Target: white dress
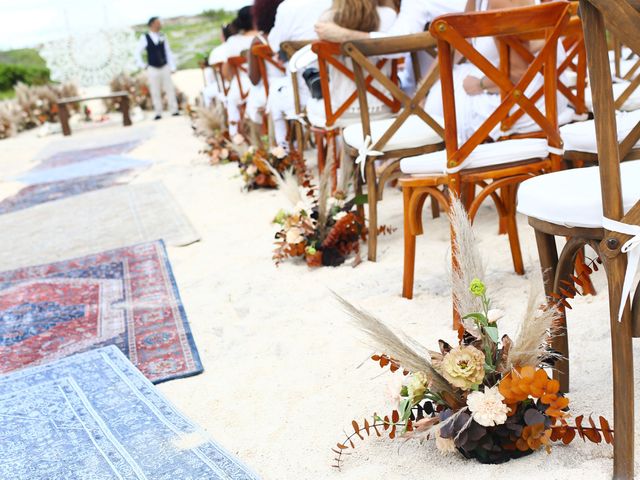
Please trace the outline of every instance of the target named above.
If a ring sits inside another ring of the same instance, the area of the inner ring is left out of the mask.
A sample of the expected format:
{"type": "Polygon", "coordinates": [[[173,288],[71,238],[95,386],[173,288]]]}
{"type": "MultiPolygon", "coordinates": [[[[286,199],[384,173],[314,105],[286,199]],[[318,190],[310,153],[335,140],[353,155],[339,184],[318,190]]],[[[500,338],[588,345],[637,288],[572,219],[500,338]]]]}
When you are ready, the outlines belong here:
{"type": "MultiPolygon", "coordinates": [[[[334,113],[356,90],[355,82],[338,70],[329,66],[329,83],[331,94],[332,109],[334,113]]],[[[324,126],[326,122],[324,99],[309,99],[307,106],[307,115],[311,123],[318,126],[324,126]]],[[[378,32],[385,32],[393,26],[397,18],[397,13],[390,7],[377,7],[380,23],[378,32]]],[[[367,96],[369,111],[374,119],[390,115],[390,109],[381,100],[369,93],[367,96]]],[[[356,121],[360,121],[360,112],[359,103],[357,97],[335,125],[338,126],[345,126],[356,121]]],[[[350,59],[341,56],[340,59],[348,69],[352,69],[352,63],[350,59]]],[[[386,90],[375,80],[371,85],[386,94],[386,90]]],[[[383,69],[389,75],[391,64],[389,60],[383,69]]]]}
{"type": "MultiPolygon", "coordinates": [[[[468,95],[463,86],[463,81],[467,76],[484,77],[485,75],[479,68],[470,63],[454,65],[453,78],[458,134],[459,141],[463,142],[473,135],[489,116],[497,109],[501,102],[501,95],[487,92],[476,95],[468,95]]],[[[499,68],[499,53],[494,37],[480,37],[473,39],[473,45],[475,49],[495,66],[499,68]]],[[[426,101],[425,110],[434,117],[444,117],[443,108],[441,82],[437,82],[432,88],[426,101]]],[[[540,130],[536,122],[527,115],[523,115],[513,126],[511,132],[502,132],[498,124],[490,134],[494,140],[506,134],[515,132],[526,133],[540,130]]],[[[567,98],[558,93],[557,102],[557,109],[560,124],[568,123],[573,117],[573,111],[569,108],[567,98]]],[[[545,83],[542,74],[537,74],[525,91],[526,95],[530,97],[545,83]]],[[[482,11],[487,10],[488,0],[476,0],[476,11],[482,11]]],[[[536,103],[537,108],[544,114],[544,97],[536,103]]],[[[564,51],[559,51],[558,64],[564,60],[564,51]]],[[[512,110],[512,114],[518,109],[517,105],[512,110]]],[[[559,49],[563,49],[559,43],[559,49]]]]}
{"type": "MultiPolygon", "coordinates": [[[[248,98],[247,99],[247,107],[246,112],[248,117],[255,123],[262,123],[262,113],[265,109],[267,104],[267,96],[262,78],[257,85],[251,85],[248,98]]],[[[270,85],[278,79],[284,77],[284,73],[269,62],[266,62],[266,71],[268,79],[270,85]]],[[[268,45],[268,42],[261,33],[258,37],[262,44],[268,45]]]]}

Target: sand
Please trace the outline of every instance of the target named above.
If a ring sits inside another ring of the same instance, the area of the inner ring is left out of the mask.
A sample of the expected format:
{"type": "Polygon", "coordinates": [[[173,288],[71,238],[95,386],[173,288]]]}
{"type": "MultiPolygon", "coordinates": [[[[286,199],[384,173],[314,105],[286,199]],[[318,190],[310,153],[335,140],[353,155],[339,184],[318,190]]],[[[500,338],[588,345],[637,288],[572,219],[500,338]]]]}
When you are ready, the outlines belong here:
{"type": "MultiPolygon", "coordinates": [[[[418,239],[415,300],[401,299],[403,245],[401,195],[389,188],[380,207],[381,223],[398,227],[398,232],[379,240],[379,262],[312,270],[294,261],[276,268],[271,259],[274,228],[269,221],[286,202],[277,191],[242,192],[236,165],[209,166],[207,159],[198,153],[203,143],[192,135],[188,120],[183,117],[143,122],[127,129],[117,126],[86,129],[67,139],[56,136],[40,138],[30,133],[0,143],[0,159],[3,179],[28,171],[37,156],[48,149],[118,139],[139,130],[149,133],[151,137],[128,155],[154,161],[153,166],[140,174],[134,182],[163,181],[203,239],[188,247],[169,247],[169,255],[205,370],[200,376],[164,383],[157,387],[180,409],[267,480],[462,478],[487,479],[539,478],[552,479],[606,479],[612,475],[612,446],[595,446],[578,441],[567,447],[556,447],[550,456],[542,452],[499,466],[483,466],[455,455],[441,456],[431,441],[424,444],[373,438],[361,443],[339,473],[332,468],[332,447],[354,420],[392,409],[385,392],[392,377],[366,358],[372,353],[331,298],[330,288],[432,348],[440,337],[454,342],[447,268],[449,227],[445,218],[425,221],[426,234],[418,239]]],[[[599,296],[577,299],[568,319],[573,377],[571,405],[574,414],[602,414],[612,420],[607,300],[602,273],[594,277],[599,296]]],[[[481,209],[475,227],[488,268],[487,285],[494,301],[508,312],[501,324],[502,332],[514,333],[525,306],[531,274],[538,266],[533,232],[524,218],[518,219],[528,274],[522,278],[513,273],[506,236],[498,236],[494,208],[487,206],[481,209]]],[[[2,181],[0,193],[4,198],[15,186],[2,181]]]]}

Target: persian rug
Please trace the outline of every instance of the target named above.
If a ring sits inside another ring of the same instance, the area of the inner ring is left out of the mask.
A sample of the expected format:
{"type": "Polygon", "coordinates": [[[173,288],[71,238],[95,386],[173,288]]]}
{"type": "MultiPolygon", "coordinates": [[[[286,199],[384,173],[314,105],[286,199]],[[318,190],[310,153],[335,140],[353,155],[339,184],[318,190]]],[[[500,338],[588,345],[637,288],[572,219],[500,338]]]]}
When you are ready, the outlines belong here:
{"type": "Polygon", "coordinates": [[[162,182],[153,182],[106,188],[25,209],[0,216],[0,270],[5,270],[34,264],[47,263],[144,242],[162,239],[169,246],[183,246],[196,242],[200,238],[180,207],[162,182]]]}
{"type": "Polygon", "coordinates": [[[117,345],[144,374],[155,383],[201,373],[203,369],[189,326],[163,242],[156,241],[59,262],[0,272],[0,373],[5,373],[31,366],[50,362],[72,354],[107,345],[117,345]]]}
{"type": "Polygon", "coordinates": [[[62,359],[52,364],[26,369],[0,378],[0,478],[18,480],[62,480],[77,479],[90,480],[115,479],[178,480],[257,480],[257,476],[212,440],[199,428],[179,412],[145,379],[116,347],[110,346],[62,359]]]}
{"type": "Polygon", "coordinates": [[[128,183],[134,176],[135,170],[150,166],[150,162],[121,155],[137,147],[141,143],[141,139],[130,139],[119,143],[72,150],[63,150],[50,154],[29,171],[21,175],[8,179],[9,181],[22,183],[27,185],[13,195],[0,202],[0,214],[5,214],[44,203],[112,186],[128,183]]]}
{"type": "Polygon", "coordinates": [[[113,186],[121,185],[128,182],[124,179],[132,172],[125,170],[98,175],[94,175],[31,185],[23,188],[15,194],[0,201],[0,214],[5,214],[21,210],[45,203],[113,186]]]}

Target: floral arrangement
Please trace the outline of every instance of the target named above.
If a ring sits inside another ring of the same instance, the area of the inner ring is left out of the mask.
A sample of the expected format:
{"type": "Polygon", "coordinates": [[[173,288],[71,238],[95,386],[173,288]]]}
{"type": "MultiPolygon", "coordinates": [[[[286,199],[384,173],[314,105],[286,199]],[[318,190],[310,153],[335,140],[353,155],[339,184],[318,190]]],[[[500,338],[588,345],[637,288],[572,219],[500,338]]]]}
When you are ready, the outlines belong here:
{"type": "Polygon", "coordinates": [[[244,140],[238,141],[234,138],[233,144],[239,157],[239,171],[245,183],[244,189],[248,191],[263,188],[271,189],[277,188],[279,180],[283,178],[284,173],[290,169],[300,173],[304,168],[304,160],[298,152],[288,152],[279,146],[269,148],[269,138],[261,138],[258,146],[250,145],[244,140]]]}
{"type": "Polygon", "coordinates": [[[237,149],[246,142],[243,135],[236,135],[230,142],[228,133],[224,126],[224,112],[221,105],[217,104],[212,108],[208,108],[198,107],[193,110],[193,128],[196,135],[204,137],[206,145],[201,153],[208,155],[212,165],[241,160],[237,149]]]}
{"type": "MultiPolygon", "coordinates": [[[[132,109],[139,107],[143,110],[152,112],[153,108],[152,101],[146,73],[144,71],[134,75],[130,75],[122,73],[113,78],[110,83],[110,88],[112,92],[125,91],[129,92],[130,108],[132,109]]],[[[108,111],[118,111],[120,108],[119,99],[106,99],[105,103],[108,111]]],[[[175,87],[176,96],[179,107],[187,104],[187,100],[185,94],[175,87]]],[[[166,109],[168,104],[165,93],[163,91],[163,108],[166,109]]]]}
{"type": "Polygon", "coordinates": [[[366,419],[363,424],[353,421],[354,431],[334,448],[336,467],[340,468],[344,453],[355,447],[354,438],[386,432],[391,439],[399,435],[407,438],[434,439],[436,448],[442,453],[458,452],[466,458],[485,463],[502,463],[544,449],[549,453],[553,442],[569,443],[577,437],[597,443],[613,441],[613,432],[604,416],[599,418],[599,427],[590,416],[587,425],[583,425],[584,417],[580,416],[570,423],[569,400],[560,389],[560,384],[547,373],[558,356],[550,347],[560,313],[555,306],[540,307],[543,296],[536,289],[531,292],[526,313],[515,340],[499,334],[499,323],[505,312],[495,308],[482,279],[484,272],[469,221],[460,202],[454,201],[451,217],[455,240],[453,249],[459,264],[453,271],[454,304],[461,315],[457,344],[451,345],[443,340],[439,341],[439,351],[428,350],[414,340],[398,335],[376,318],[355,308],[343,299],[339,299],[356,324],[382,353],[371,357],[381,366],[403,375],[402,385],[396,395],[397,406],[389,416],[366,419]]]}
{"type": "MultiPolygon", "coordinates": [[[[297,177],[288,172],[279,183],[280,189],[294,208],[289,211],[281,210],[273,221],[281,228],[275,235],[276,243],[273,258],[277,264],[289,258],[303,257],[309,266],[338,266],[344,263],[351,254],[355,255],[357,265],[360,261],[360,242],[365,240],[367,232],[364,215],[357,207],[366,201],[366,198],[355,198],[347,199],[348,184],[345,184],[350,175],[344,175],[342,185],[334,193],[330,193],[330,177],[331,169],[328,165],[321,176],[318,189],[313,186],[309,175],[305,173],[297,177]]],[[[383,226],[380,233],[391,233],[393,229],[383,226]]]]}
{"type": "MultiPolygon", "coordinates": [[[[15,101],[22,113],[19,118],[18,130],[23,130],[37,127],[47,122],[58,122],[58,112],[57,99],[65,97],[73,97],[78,96],[78,91],[76,86],[72,84],[50,84],[38,86],[30,86],[19,82],[15,87],[15,101]]],[[[68,107],[72,113],[79,110],[79,105],[71,104],[68,107]]]]}
{"type": "Polygon", "coordinates": [[[4,101],[0,103],[0,139],[8,138],[17,134],[19,130],[19,126],[21,122],[21,118],[25,115],[20,109],[16,103],[12,101],[4,101]]]}

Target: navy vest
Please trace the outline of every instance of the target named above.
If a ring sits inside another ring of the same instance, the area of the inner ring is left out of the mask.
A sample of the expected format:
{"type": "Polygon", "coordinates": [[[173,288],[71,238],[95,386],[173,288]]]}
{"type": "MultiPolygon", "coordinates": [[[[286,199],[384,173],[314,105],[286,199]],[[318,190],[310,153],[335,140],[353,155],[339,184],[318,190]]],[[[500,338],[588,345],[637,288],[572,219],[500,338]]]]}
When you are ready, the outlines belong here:
{"type": "Polygon", "coordinates": [[[161,38],[157,45],[154,43],[149,34],[145,34],[147,42],[146,48],[148,59],[148,64],[153,67],[159,68],[163,67],[168,64],[166,53],[164,40],[161,38]]]}

